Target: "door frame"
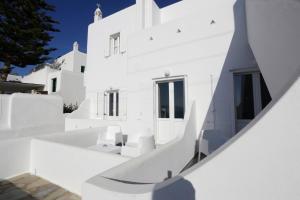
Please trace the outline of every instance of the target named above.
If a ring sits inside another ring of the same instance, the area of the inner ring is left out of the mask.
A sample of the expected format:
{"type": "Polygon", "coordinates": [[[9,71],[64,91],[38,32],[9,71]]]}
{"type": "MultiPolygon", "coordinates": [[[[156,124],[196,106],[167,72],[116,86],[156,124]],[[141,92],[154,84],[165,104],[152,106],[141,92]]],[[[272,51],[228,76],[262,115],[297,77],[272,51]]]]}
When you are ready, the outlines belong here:
{"type": "Polygon", "coordinates": [[[262,109],[261,94],[261,90],[260,75],[261,73],[259,69],[255,68],[254,69],[248,70],[244,70],[233,72],[233,94],[234,114],[234,122],[235,134],[239,132],[238,127],[238,123],[242,123],[247,124],[254,119],[257,115],[262,109]],[[240,75],[249,75],[247,74],[251,74],[252,78],[253,100],[254,118],[252,119],[237,119],[235,95],[235,88],[234,77],[240,75]]]}
{"type": "MultiPolygon", "coordinates": [[[[178,80],[183,80],[184,88],[184,104],[185,108],[184,112],[184,116],[186,112],[189,100],[188,97],[188,80],[187,75],[179,75],[177,76],[173,76],[156,78],[151,79],[153,80],[153,127],[155,139],[156,143],[157,142],[159,137],[158,124],[158,120],[164,120],[163,118],[159,118],[158,115],[159,115],[158,108],[159,97],[158,92],[158,83],[170,82],[178,80]]],[[[175,119],[174,116],[174,111],[172,111],[173,117],[171,114],[171,107],[174,107],[174,105],[172,106],[170,102],[169,105],[169,118],[165,119],[166,121],[171,119],[175,121],[176,122],[183,122],[185,118],[181,119],[175,119]]],[[[169,87],[169,102],[171,98],[170,94],[171,92],[170,88],[169,87]]],[[[174,98],[174,86],[173,88],[173,100],[174,98]]]]}

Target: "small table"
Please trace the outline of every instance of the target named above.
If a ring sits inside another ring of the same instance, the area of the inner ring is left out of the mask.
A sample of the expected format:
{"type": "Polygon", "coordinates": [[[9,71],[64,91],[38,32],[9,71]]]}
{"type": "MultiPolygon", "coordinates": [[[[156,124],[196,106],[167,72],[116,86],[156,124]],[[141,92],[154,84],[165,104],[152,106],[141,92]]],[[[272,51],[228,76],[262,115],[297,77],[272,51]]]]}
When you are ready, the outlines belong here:
{"type": "Polygon", "coordinates": [[[99,144],[97,145],[96,145],[88,147],[88,149],[97,151],[102,152],[117,154],[120,154],[121,152],[121,147],[119,146],[117,146],[109,144],[99,144]]]}

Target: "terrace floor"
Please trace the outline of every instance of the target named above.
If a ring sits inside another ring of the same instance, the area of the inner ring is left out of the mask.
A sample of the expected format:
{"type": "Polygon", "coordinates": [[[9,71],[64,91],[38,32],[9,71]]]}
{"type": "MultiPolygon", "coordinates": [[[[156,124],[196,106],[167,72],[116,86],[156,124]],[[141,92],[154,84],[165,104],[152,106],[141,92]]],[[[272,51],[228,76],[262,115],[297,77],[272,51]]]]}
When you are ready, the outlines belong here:
{"type": "Polygon", "coordinates": [[[78,200],[82,199],[78,196],[66,190],[39,177],[28,174],[24,174],[7,180],[0,181],[0,200],[78,200]]]}

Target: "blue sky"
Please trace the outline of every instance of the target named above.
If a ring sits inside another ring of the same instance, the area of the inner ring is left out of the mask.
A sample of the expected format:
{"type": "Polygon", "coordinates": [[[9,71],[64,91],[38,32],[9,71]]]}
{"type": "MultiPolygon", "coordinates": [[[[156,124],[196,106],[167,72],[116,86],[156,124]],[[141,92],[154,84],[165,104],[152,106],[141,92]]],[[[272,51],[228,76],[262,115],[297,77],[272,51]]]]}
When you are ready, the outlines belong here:
{"type": "MultiPolygon", "coordinates": [[[[50,14],[61,23],[56,27],[60,29],[60,32],[54,34],[54,38],[50,45],[50,46],[58,49],[54,52],[52,52],[50,56],[54,58],[58,57],[72,50],[72,45],[74,41],[78,41],[80,46],[80,51],[86,52],[87,32],[88,25],[93,22],[93,14],[97,3],[100,3],[104,18],[118,11],[135,4],[135,0],[71,0],[45,0],[49,3],[56,6],[56,12],[50,14]]],[[[25,75],[31,71],[33,67],[29,66],[25,68],[15,68],[13,72],[15,72],[21,75],[25,75]]],[[[159,7],[164,7],[180,0],[155,0],[159,7]]]]}

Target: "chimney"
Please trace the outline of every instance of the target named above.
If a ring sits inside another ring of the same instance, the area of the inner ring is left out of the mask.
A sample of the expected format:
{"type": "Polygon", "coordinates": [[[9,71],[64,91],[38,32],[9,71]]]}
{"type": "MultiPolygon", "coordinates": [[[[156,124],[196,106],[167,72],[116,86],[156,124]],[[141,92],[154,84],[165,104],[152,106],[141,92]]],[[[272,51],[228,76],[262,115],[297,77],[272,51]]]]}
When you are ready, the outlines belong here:
{"type": "Polygon", "coordinates": [[[73,44],[73,51],[78,51],[79,49],[79,45],[77,41],[76,40],[73,44]]]}
{"type": "Polygon", "coordinates": [[[141,29],[143,29],[147,28],[152,27],[153,23],[153,0],[136,0],[137,18],[138,24],[141,29]]]}

